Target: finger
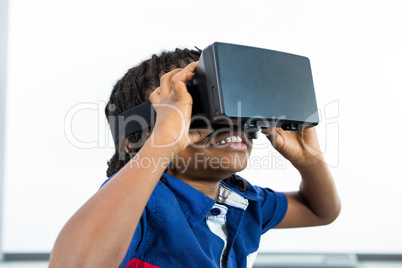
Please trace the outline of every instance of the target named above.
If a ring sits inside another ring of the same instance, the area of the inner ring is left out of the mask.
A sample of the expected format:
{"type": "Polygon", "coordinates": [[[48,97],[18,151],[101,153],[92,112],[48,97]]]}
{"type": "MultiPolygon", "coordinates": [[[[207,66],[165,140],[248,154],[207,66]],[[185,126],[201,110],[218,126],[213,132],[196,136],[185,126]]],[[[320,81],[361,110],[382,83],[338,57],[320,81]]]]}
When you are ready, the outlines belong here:
{"type": "Polygon", "coordinates": [[[159,104],[160,102],[160,93],[161,95],[160,90],[161,92],[160,87],[158,87],[150,94],[149,99],[151,102],[151,103],[155,105],[155,104],[159,104]]]}
{"type": "Polygon", "coordinates": [[[155,111],[157,112],[157,108],[160,102],[160,87],[157,88],[150,94],[149,99],[153,106],[155,111]]]}
{"type": "Polygon", "coordinates": [[[187,90],[187,82],[191,80],[193,78],[194,74],[183,70],[183,71],[175,75],[171,80],[171,88],[173,93],[179,98],[182,96],[186,95],[188,91],[187,90]]]}
{"type": "MultiPolygon", "coordinates": [[[[160,82],[161,92],[161,99],[163,99],[167,97],[171,92],[173,87],[171,80],[175,75],[183,71],[188,72],[188,76],[190,76],[190,81],[192,78],[192,74],[195,70],[197,65],[198,65],[198,62],[193,62],[189,64],[184,68],[185,69],[180,68],[173,70],[168,73],[164,74],[161,78],[160,82]]],[[[175,78],[175,80],[181,80],[176,78],[175,78]]]]}
{"type": "Polygon", "coordinates": [[[172,89],[170,79],[171,81],[172,77],[183,70],[179,68],[171,71],[168,73],[166,73],[161,77],[160,82],[160,97],[162,100],[166,98],[170,93],[172,89]]]}
{"type": "Polygon", "coordinates": [[[196,69],[196,68],[198,65],[198,61],[194,61],[196,62],[193,62],[187,65],[184,69],[185,70],[189,72],[190,72],[194,73],[196,69]]]}
{"type": "Polygon", "coordinates": [[[187,82],[194,78],[194,72],[198,64],[198,62],[193,62],[188,65],[181,71],[175,74],[171,79],[171,86],[172,90],[177,97],[180,97],[186,95],[188,91],[187,90],[187,82]]]}

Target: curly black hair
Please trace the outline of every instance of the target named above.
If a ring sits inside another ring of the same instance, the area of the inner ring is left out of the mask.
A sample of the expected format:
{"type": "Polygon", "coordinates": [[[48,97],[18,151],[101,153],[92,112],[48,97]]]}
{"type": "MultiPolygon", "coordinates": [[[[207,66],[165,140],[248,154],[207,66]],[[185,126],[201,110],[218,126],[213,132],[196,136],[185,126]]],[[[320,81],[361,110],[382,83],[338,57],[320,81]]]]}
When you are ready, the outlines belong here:
{"type": "MultiPolygon", "coordinates": [[[[184,67],[193,61],[197,61],[199,57],[199,52],[186,49],[176,49],[175,51],[163,52],[159,55],[154,54],[151,58],[128,70],[126,74],[115,84],[111,93],[110,98],[105,108],[105,113],[109,123],[117,116],[124,112],[149,100],[149,96],[156,87],[160,86],[160,77],[165,73],[167,73],[176,68],[184,67]]],[[[141,147],[141,141],[148,130],[142,130],[134,133],[119,141],[115,146],[115,152],[111,159],[107,162],[108,166],[107,175],[109,177],[118,172],[138,151],[141,147]],[[125,149],[127,142],[131,144],[136,144],[136,146],[128,146],[129,150],[128,154],[125,149]]]]}
{"type": "MultiPolygon", "coordinates": [[[[199,59],[200,51],[185,49],[177,49],[173,51],[163,52],[159,55],[154,54],[151,58],[128,70],[126,74],[115,84],[111,93],[110,98],[105,108],[105,112],[109,125],[117,116],[130,109],[148,101],[150,95],[160,84],[160,77],[165,73],[167,73],[176,68],[184,67],[190,63],[199,59]]],[[[145,141],[150,129],[141,130],[129,135],[124,139],[120,140],[115,146],[115,152],[111,159],[107,162],[108,166],[107,175],[109,177],[118,172],[139,150],[145,141]],[[126,144],[129,152],[125,150],[126,144]]],[[[245,190],[246,184],[244,180],[238,180],[234,174],[235,182],[245,190]]],[[[230,184],[230,177],[226,180],[230,184]]],[[[233,178],[231,182],[233,185],[233,178]]]]}

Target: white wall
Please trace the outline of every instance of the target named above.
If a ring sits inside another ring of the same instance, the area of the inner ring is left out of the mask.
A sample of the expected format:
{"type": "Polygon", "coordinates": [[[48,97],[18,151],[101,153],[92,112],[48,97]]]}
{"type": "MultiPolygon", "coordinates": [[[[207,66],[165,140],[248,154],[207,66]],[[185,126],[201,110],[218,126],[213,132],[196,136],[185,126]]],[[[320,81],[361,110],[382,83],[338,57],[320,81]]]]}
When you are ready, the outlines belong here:
{"type": "MultiPolygon", "coordinates": [[[[68,219],[98,188],[105,179],[106,163],[113,153],[108,127],[104,118],[103,109],[113,85],[129,67],[163,49],[198,46],[202,48],[215,41],[234,43],[272,49],[307,56],[311,60],[316,91],[322,121],[318,127],[321,143],[334,176],[343,202],[342,214],[334,224],[326,227],[286,230],[272,230],[264,238],[261,249],[265,251],[298,251],[402,253],[402,212],[402,175],[399,152],[402,148],[400,134],[402,129],[400,101],[402,61],[402,38],[400,32],[402,5],[400,1],[238,1],[90,1],[10,0],[9,59],[8,70],[5,180],[3,230],[3,252],[50,252],[57,234],[68,219]]],[[[265,166],[246,169],[242,174],[254,183],[283,191],[297,189],[299,177],[296,171],[273,151],[265,140],[261,139],[257,142],[267,147],[255,151],[252,157],[261,157],[265,166]]]]}
{"type": "Polygon", "coordinates": [[[2,194],[4,190],[3,188],[4,182],[4,160],[5,154],[4,150],[5,138],[5,124],[6,84],[6,78],[7,56],[7,47],[8,25],[8,0],[0,0],[0,261],[4,260],[3,259],[3,255],[1,251],[2,245],[2,231],[1,233],[3,223],[2,219],[3,213],[3,196],[2,194]]]}

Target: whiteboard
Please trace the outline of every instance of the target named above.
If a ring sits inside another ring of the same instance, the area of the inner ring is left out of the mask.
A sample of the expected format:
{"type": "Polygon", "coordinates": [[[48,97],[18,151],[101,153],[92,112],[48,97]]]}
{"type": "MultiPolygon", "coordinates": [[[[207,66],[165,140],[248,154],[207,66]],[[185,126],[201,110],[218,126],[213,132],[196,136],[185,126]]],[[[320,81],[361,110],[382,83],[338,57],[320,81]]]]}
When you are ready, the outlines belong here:
{"type": "MultiPolygon", "coordinates": [[[[310,57],[321,120],[318,129],[321,144],[341,197],[343,207],[340,217],[331,225],[313,228],[271,230],[263,237],[260,250],[267,252],[317,252],[402,253],[402,209],[402,172],[400,168],[402,113],[400,102],[402,63],[402,37],[400,33],[402,5],[400,1],[233,1],[91,1],[10,0],[9,56],[7,82],[5,169],[2,243],[4,252],[49,252],[61,228],[71,216],[99,187],[106,178],[106,162],[113,154],[112,141],[103,111],[113,85],[129,68],[157,52],[178,47],[204,47],[216,41],[247,45],[282,51],[310,57]]],[[[297,190],[299,182],[298,172],[272,149],[267,141],[262,138],[257,141],[252,157],[261,159],[261,166],[250,166],[240,174],[253,183],[280,191],[297,190]]]]}

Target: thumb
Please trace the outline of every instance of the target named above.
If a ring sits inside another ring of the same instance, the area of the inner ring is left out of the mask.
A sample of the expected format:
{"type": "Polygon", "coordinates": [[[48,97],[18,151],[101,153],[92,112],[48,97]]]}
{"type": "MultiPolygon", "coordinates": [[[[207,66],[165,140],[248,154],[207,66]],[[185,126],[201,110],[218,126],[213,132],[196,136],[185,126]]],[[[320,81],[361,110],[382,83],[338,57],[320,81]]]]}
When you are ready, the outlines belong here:
{"type": "Polygon", "coordinates": [[[273,147],[276,148],[278,147],[278,141],[279,143],[281,142],[280,139],[282,138],[279,134],[278,136],[278,131],[276,128],[270,127],[271,128],[266,128],[261,130],[261,131],[268,139],[273,147]]]}
{"type": "Polygon", "coordinates": [[[190,129],[189,132],[189,136],[188,134],[189,140],[189,144],[195,143],[205,138],[214,131],[214,129],[210,127],[204,127],[206,128],[202,128],[190,129]]]}

